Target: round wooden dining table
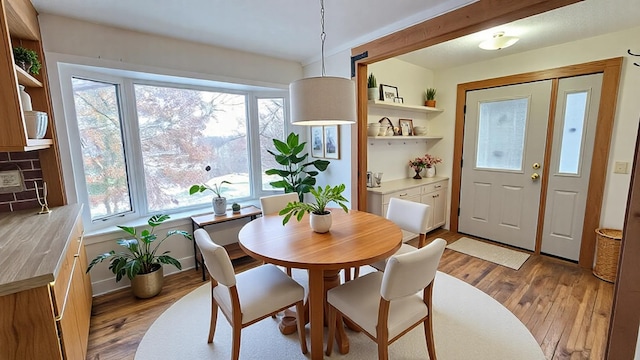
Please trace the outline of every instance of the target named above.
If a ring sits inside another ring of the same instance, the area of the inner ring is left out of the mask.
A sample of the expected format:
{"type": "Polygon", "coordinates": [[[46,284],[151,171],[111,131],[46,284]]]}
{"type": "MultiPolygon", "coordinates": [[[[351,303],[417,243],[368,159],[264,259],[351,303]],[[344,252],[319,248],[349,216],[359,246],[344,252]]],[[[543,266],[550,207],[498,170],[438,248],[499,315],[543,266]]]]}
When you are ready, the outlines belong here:
{"type": "MultiPolygon", "coordinates": [[[[282,224],[283,216],[275,215],[267,215],[256,219],[243,226],[238,235],[240,247],[251,257],[265,262],[292,268],[307,269],[309,274],[309,292],[308,296],[311,348],[311,359],[323,359],[323,337],[324,315],[327,290],[340,284],[339,274],[340,270],[369,264],[388,257],[400,248],[402,241],[402,233],[399,227],[389,220],[374,214],[351,209],[347,214],[341,209],[330,209],[332,213],[332,226],[328,233],[315,233],[310,229],[308,213],[299,223],[294,217],[286,225],[282,224]]],[[[340,353],[348,352],[348,340],[341,325],[337,335],[340,353]]]]}

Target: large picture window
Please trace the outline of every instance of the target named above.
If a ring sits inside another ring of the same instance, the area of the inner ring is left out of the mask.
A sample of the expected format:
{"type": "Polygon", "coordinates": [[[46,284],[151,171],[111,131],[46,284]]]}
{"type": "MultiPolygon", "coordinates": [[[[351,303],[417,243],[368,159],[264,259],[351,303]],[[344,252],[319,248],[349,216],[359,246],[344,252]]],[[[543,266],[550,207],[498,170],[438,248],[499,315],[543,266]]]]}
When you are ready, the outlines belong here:
{"type": "Polygon", "coordinates": [[[223,187],[229,203],[256,199],[274,190],[268,183],[274,180],[264,174],[266,169],[278,166],[272,156],[265,150],[273,147],[273,138],[284,139],[286,130],[285,91],[276,91],[270,93],[232,90],[217,87],[191,86],[180,83],[157,82],[132,78],[107,76],[100,73],[74,72],[72,67],[67,78],[61,78],[62,82],[69,80],[74,118],[70,119],[71,135],[77,130],[78,141],[70,136],[76,190],[92,222],[107,221],[117,216],[143,217],[151,213],[184,211],[210,206],[213,193],[208,192],[190,195],[188,190],[191,185],[204,182],[215,183],[225,180],[231,183],[223,187]]]}

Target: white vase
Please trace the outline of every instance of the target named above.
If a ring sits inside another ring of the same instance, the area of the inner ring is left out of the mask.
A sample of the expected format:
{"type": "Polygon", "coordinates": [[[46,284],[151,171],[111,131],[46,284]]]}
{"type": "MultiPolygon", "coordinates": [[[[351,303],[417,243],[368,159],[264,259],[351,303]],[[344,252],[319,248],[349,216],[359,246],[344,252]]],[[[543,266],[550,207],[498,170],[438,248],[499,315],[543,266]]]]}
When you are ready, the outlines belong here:
{"type": "Polygon", "coordinates": [[[436,171],[435,166],[431,166],[433,167],[428,167],[424,170],[426,170],[426,177],[429,178],[435,177],[436,173],[436,171]]]}
{"type": "Polygon", "coordinates": [[[23,111],[32,111],[32,107],[31,98],[29,94],[25,91],[25,86],[21,85],[19,85],[20,93],[19,91],[23,111]]]}
{"type": "Polygon", "coordinates": [[[322,215],[316,214],[312,212],[310,215],[310,226],[314,232],[321,233],[325,233],[329,231],[332,223],[331,213],[326,214],[322,215]]]}
{"type": "Polygon", "coordinates": [[[215,216],[216,215],[225,215],[226,213],[227,199],[224,197],[219,197],[215,196],[212,201],[215,216]]]}

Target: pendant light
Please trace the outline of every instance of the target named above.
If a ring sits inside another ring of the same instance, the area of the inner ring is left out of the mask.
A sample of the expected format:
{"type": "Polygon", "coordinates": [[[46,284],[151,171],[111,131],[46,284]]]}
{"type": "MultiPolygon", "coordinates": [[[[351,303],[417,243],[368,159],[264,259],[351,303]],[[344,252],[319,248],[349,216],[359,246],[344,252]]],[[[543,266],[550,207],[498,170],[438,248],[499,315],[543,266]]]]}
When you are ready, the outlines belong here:
{"type": "Polygon", "coordinates": [[[328,125],[351,124],[356,122],[356,93],[354,81],[345,78],[325,76],[324,47],[326,35],[324,27],[324,0],[320,0],[321,10],[321,56],[322,76],[301,79],[291,83],[289,87],[291,108],[291,124],[310,126],[317,125],[328,125]]]}

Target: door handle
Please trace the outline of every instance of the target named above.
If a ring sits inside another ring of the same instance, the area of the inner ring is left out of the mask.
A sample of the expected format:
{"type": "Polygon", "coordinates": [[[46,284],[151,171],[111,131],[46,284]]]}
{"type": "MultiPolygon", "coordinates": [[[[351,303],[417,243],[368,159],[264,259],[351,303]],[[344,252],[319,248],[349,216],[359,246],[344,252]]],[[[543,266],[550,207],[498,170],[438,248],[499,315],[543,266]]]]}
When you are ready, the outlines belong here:
{"type": "Polygon", "coordinates": [[[534,173],[531,175],[531,179],[535,181],[539,179],[539,177],[540,177],[538,173],[534,173]]]}

